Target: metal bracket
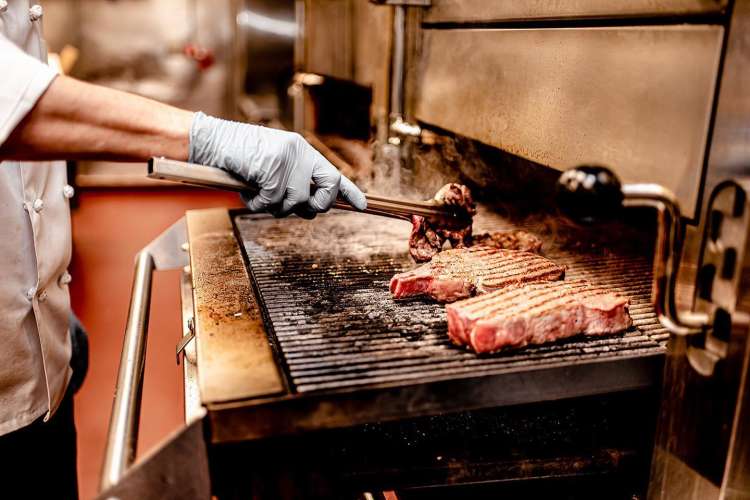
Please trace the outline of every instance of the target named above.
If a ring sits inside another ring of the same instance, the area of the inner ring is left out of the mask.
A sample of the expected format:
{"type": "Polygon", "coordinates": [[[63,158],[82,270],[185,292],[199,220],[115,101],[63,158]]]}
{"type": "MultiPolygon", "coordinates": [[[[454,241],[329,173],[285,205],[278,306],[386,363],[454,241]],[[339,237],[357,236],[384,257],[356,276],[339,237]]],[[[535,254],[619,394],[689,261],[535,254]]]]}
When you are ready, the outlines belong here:
{"type": "Polygon", "coordinates": [[[750,210],[749,195],[750,181],[740,179],[721,183],[714,190],[709,201],[705,222],[699,269],[697,278],[695,303],[696,311],[710,317],[709,327],[690,339],[687,349],[687,356],[691,366],[703,376],[711,376],[719,362],[727,357],[730,337],[734,328],[746,328],[748,321],[746,312],[737,310],[742,276],[746,273],[745,268],[748,256],[747,236],[750,229],[750,210]]]}
{"type": "Polygon", "coordinates": [[[176,362],[179,366],[180,362],[180,355],[185,349],[191,341],[195,338],[194,320],[191,316],[188,320],[187,328],[188,326],[188,332],[181,338],[176,347],[176,362]]]}

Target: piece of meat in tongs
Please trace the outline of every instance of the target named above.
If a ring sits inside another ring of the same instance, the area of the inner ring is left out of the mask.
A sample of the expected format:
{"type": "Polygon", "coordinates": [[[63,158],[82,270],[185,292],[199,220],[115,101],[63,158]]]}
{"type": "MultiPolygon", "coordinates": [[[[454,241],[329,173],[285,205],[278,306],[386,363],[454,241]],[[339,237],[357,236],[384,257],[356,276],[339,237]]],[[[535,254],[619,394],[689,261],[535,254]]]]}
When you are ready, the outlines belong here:
{"type": "Polygon", "coordinates": [[[455,183],[449,183],[442,187],[431,201],[438,205],[451,207],[457,216],[446,225],[445,220],[432,219],[417,215],[411,217],[412,229],[409,241],[409,253],[417,263],[428,262],[443,249],[447,241],[452,248],[463,248],[475,245],[487,246],[501,249],[518,250],[540,254],[542,247],[542,240],[532,234],[522,230],[498,231],[476,235],[472,234],[473,217],[477,212],[475,203],[468,187],[455,183]]]}
{"type": "Polygon", "coordinates": [[[433,199],[436,204],[453,207],[458,216],[455,224],[447,226],[435,220],[416,215],[412,215],[412,229],[409,244],[410,255],[417,262],[427,262],[442,249],[446,240],[451,243],[452,248],[463,248],[471,245],[472,227],[473,217],[476,213],[476,205],[467,186],[455,183],[448,183],[438,191],[433,199]]]}

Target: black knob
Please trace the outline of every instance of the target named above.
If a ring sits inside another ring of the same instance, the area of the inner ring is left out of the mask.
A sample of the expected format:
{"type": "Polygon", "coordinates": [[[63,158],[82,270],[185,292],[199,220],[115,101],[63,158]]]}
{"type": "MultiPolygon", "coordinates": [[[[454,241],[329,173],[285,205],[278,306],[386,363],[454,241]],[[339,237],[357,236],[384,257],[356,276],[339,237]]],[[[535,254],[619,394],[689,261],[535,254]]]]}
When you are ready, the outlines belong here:
{"type": "Polygon", "coordinates": [[[572,219],[587,223],[614,218],[620,212],[624,196],[622,192],[620,181],[613,172],[606,168],[601,166],[582,165],[568,170],[562,173],[558,180],[556,192],[557,203],[562,212],[572,219]]]}

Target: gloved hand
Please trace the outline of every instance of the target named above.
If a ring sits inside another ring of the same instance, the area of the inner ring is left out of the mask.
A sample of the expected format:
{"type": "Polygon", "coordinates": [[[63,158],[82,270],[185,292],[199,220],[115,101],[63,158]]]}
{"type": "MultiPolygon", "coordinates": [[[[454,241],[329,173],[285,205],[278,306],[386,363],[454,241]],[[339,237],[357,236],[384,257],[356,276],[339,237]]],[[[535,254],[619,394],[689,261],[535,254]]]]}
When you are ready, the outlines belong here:
{"type": "Polygon", "coordinates": [[[259,187],[260,191],[255,197],[242,196],[246,204],[252,212],[269,211],[277,216],[285,216],[292,212],[311,219],[318,212],[325,212],[332,206],[339,192],[355,208],[362,210],[368,205],[362,192],[298,134],[280,130],[214,118],[199,112],[194,115],[190,133],[189,162],[218,167],[231,172],[259,187]],[[311,180],[317,188],[311,196],[311,180]]]}

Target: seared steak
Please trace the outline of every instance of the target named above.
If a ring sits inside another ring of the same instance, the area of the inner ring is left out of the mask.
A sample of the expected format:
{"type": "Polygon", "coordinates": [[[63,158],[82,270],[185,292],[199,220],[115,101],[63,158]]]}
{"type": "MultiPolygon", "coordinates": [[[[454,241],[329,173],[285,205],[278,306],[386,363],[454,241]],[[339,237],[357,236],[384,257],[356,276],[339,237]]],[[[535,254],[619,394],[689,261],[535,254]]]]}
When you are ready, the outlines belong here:
{"type": "Polygon", "coordinates": [[[471,244],[472,224],[472,218],[476,213],[476,206],[469,190],[466,186],[454,183],[450,183],[442,187],[437,193],[434,198],[438,203],[455,207],[457,212],[466,216],[460,218],[461,223],[457,226],[451,228],[439,226],[421,216],[412,216],[412,229],[409,242],[409,250],[412,257],[416,262],[425,262],[441,251],[446,240],[450,241],[452,248],[462,248],[471,244]]]}
{"type": "Polygon", "coordinates": [[[448,335],[454,343],[467,346],[479,353],[492,352],[508,347],[520,347],[530,344],[539,344],[580,334],[593,335],[617,333],[630,327],[632,323],[629,313],[629,300],[604,288],[596,286],[584,280],[539,282],[507,287],[484,295],[447,305],[448,335]]]}
{"type": "Polygon", "coordinates": [[[473,246],[488,246],[503,249],[521,250],[536,253],[541,253],[542,241],[537,236],[522,230],[499,231],[472,236],[472,219],[476,212],[476,207],[469,189],[463,185],[453,183],[443,186],[433,198],[439,203],[456,207],[459,213],[463,213],[465,217],[460,218],[460,223],[453,227],[445,227],[421,216],[412,215],[412,229],[409,241],[409,253],[416,262],[420,263],[429,261],[442,250],[446,241],[450,242],[451,248],[455,249],[473,246]]]}
{"type": "Polygon", "coordinates": [[[556,280],[564,276],[565,268],[539,255],[527,252],[478,246],[470,248],[447,250],[433,257],[432,261],[413,270],[395,275],[390,281],[390,291],[395,298],[402,298],[425,295],[442,302],[450,302],[471,296],[477,293],[483,293],[499,289],[510,285],[537,281],[556,280]]]}

